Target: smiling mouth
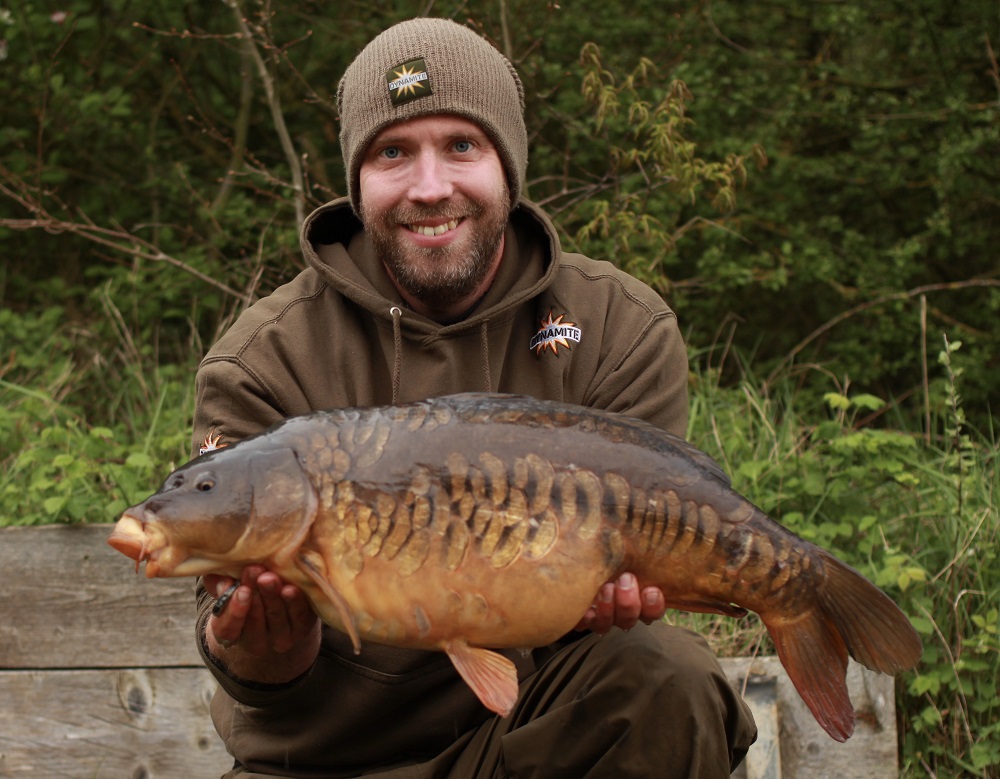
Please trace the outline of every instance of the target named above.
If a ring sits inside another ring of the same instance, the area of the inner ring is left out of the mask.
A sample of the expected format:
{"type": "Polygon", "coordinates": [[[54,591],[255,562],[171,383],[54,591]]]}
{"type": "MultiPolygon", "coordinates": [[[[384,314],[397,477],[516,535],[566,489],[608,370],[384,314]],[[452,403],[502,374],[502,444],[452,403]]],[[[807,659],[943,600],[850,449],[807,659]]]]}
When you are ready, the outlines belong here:
{"type": "Polygon", "coordinates": [[[461,220],[455,219],[446,223],[436,226],[414,225],[410,224],[406,225],[407,229],[417,234],[429,237],[438,236],[456,228],[461,220]]]}

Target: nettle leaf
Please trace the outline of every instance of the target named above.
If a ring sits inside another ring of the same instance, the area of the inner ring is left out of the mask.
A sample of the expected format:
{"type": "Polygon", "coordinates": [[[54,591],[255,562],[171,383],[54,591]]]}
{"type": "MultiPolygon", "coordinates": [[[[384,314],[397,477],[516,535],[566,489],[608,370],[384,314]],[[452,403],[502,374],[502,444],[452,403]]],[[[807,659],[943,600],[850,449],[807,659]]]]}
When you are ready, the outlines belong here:
{"type": "Polygon", "coordinates": [[[50,515],[54,517],[60,514],[66,505],[69,498],[66,494],[61,496],[54,496],[47,498],[43,501],[43,509],[50,515]]]}
{"type": "Polygon", "coordinates": [[[67,454],[61,454],[52,459],[52,465],[57,468],[65,468],[73,463],[76,459],[73,455],[67,454]]]}

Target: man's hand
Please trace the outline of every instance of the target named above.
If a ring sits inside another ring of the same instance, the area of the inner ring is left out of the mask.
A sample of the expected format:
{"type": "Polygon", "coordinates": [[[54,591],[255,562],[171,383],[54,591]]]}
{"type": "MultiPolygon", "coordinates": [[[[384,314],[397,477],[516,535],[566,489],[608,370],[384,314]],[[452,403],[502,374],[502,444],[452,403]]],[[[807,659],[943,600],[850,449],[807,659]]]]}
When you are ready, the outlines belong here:
{"type": "Polygon", "coordinates": [[[624,572],[617,581],[604,584],[598,593],[594,604],[590,607],[577,625],[576,630],[591,630],[600,634],[606,633],[614,626],[628,631],[640,621],[648,624],[662,618],[666,610],[665,599],[661,590],[655,587],[646,587],[640,593],[635,575],[624,572]]]}
{"type": "MultiPolygon", "coordinates": [[[[319,654],[320,622],[303,591],[294,585],[285,583],[280,576],[257,564],[244,569],[238,586],[218,614],[212,614],[206,624],[206,640],[209,651],[224,662],[233,674],[245,680],[269,683],[279,683],[292,680],[310,668],[319,654]]],[[[208,592],[219,598],[235,583],[230,577],[210,574],[204,577],[203,583],[208,592]]]]}

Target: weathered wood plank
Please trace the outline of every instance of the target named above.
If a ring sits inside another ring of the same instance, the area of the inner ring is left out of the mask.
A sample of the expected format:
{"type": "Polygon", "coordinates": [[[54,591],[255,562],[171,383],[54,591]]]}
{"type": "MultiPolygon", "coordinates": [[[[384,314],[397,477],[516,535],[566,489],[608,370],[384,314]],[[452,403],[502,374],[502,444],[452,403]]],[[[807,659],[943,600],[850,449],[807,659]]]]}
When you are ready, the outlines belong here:
{"type": "Polygon", "coordinates": [[[147,580],[128,559],[106,545],[111,525],[60,526],[0,528],[0,559],[4,565],[0,583],[0,668],[97,668],[201,665],[194,642],[194,580],[190,578],[147,580]]]}
{"type": "MultiPolygon", "coordinates": [[[[777,657],[755,658],[728,658],[721,661],[727,676],[749,703],[756,719],[762,720],[761,735],[772,734],[754,746],[753,770],[767,759],[761,753],[769,748],[767,741],[773,742],[773,732],[777,727],[781,779],[896,779],[898,772],[894,688],[892,677],[872,672],[851,661],[848,668],[847,686],[857,714],[855,734],[845,743],[837,743],[821,729],[795,690],[777,657]],[[776,722],[773,702],[767,707],[767,694],[758,702],[752,688],[771,684],[776,698],[776,722]]],[[[734,776],[739,779],[753,774],[742,765],[734,776]]]]}
{"type": "Polygon", "coordinates": [[[205,668],[122,670],[0,671],[0,777],[32,777],[86,779],[179,779],[220,776],[233,764],[209,720],[208,703],[216,684],[205,668]]]}
{"type": "Polygon", "coordinates": [[[781,763],[780,720],[778,710],[777,687],[774,676],[749,678],[741,693],[752,710],[757,728],[757,740],[747,754],[743,768],[746,779],[783,779],[781,763]]]}

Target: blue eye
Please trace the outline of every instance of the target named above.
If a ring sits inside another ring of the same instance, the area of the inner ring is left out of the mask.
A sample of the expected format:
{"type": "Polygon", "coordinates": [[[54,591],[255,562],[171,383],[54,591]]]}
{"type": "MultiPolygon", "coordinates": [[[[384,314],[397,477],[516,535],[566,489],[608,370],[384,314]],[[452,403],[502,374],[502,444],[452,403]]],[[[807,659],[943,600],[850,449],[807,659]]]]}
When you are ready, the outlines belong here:
{"type": "Polygon", "coordinates": [[[467,140],[460,140],[456,141],[454,147],[457,152],[462,153],[466,153],[472,150],[473,146],[471,142],[467,140]]]}
{"type": "Polygon", "coordinates": [[[385,158],[390,160],[398,158],[400,154],[400,150],[396,147],[387,147],[386,149],[382,150],[382,154],[385,158]]]}

